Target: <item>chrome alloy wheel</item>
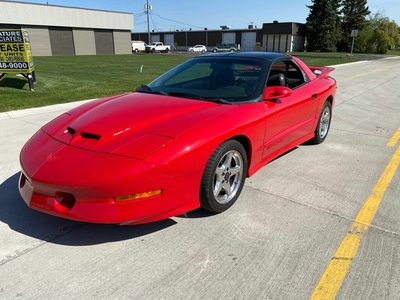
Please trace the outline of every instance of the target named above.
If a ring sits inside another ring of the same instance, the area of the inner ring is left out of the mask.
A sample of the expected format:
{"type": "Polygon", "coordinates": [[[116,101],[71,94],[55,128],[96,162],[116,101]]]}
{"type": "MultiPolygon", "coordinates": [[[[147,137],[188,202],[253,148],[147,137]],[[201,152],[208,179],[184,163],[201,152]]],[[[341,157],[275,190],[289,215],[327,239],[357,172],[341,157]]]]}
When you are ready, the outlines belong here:
{"type": "Polygon", "coordinates": [[[322,139],[324,139],[328,132],[330,125],[331,115],[331,111],[330,107],[326,106],[325,106],[324,110],[323,110],[320,118],[319,131],[319,137],[322,139]]]}
{"type": "Polygon", "coordinates": [[[215,171],[214,178],[214,187],[213,192],[215,200],[220,204],[226,204],[234,198],[241,186],[242,181],[244,180],[243,176],[244,176],[243,160],[241,155],[238,151],[234,150],[230,150],[221,158],[219,162],[215,171]]]}

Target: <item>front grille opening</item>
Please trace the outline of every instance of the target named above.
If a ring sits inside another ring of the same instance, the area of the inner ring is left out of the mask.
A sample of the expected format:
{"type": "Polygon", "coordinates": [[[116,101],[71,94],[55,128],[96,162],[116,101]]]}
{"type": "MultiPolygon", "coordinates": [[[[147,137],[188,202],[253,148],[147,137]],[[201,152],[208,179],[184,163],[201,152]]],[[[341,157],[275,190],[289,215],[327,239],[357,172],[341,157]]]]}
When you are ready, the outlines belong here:
{"type": "Polygon", "coordinates": [[[65,208],[63,209],[68,210],[70,209],[75,205],[76,201],[76,200],[75,196],[69,193],[61,192],[57,192],[54,198],[55,198],[56,202],[61,206],[58,208],[65,208]]]}
{"type": "Polygon", "coordinates": [[[21,189],[25,186],[26,180],[27,180],[25,175],[22,173],[21,173],[19,186],[21,189]]]}
{"type": "Polygon", "coordinates": [[[98,140],[102,137],[100,135],[96,134],[89,133],[83,132],[81,134],[82,139],[83,138],[90,139],[98,140]]]}

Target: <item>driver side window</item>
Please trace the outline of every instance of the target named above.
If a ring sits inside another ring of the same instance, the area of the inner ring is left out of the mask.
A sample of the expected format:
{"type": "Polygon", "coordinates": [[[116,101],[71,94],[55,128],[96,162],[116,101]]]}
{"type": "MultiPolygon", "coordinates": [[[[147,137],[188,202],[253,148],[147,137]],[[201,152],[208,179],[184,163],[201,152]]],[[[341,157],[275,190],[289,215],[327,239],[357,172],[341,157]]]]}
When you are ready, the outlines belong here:
{"type": "Polygon", "coordinates": [[[293,61],[289,60],[275,62],[271,68],[267,83],[267,86],[274,86],[278,85],[282,86],[286,86],[292,89],[294,89],[308,81],[308,80],[301,70],[293,61]]]}

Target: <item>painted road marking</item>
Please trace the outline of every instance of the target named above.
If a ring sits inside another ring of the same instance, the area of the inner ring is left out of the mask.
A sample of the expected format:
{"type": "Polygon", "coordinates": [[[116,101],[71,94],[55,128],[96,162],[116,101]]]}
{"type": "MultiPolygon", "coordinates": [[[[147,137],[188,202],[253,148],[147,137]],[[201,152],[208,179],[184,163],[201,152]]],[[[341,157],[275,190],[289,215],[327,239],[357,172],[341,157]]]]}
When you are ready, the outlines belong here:
{"type": "Polygon", "coordinates": [[[359,77],[370,74],[380,72],[382,71],[382,69],[378,69],[376,70],[371,72],[363,73],[349,77],[349,79],[351,79],[359,77]]]}
{"type": "MultiPolygon", "coordinates": [[[[339,289],[358,250],[362,236],[368,229],[383,198],[384,194],[390,183],[400,163],[400,145],[389,162],[381,176],[375,185],[371,193],[364,203],[355,220],[352,224],[349,231],[341,243],[313,292],[310,299],[326,300],[330,299],[334,299],[339,289]]],[[[390,139],[397,141],[399,139],[400,129],[393,135],[398,137],[390,139]]]]}
{"type": "Polygon", "coordinates": [[[392,137],[387,144],[388,147],[394,147],[400,139],[400,127],[397,131],[392,137]]]}
{"type": "MultiPolygon", "coordinates": [[[[367,75],[383,71],[383,69],[376,69],[376,70],[369,72],[358,74],[347,78],[350,79],[351,79],[367,75]]],[[[390,66],[383,68],[385,69],[389,69],[396,66],[392,65],[390,66]]]]}

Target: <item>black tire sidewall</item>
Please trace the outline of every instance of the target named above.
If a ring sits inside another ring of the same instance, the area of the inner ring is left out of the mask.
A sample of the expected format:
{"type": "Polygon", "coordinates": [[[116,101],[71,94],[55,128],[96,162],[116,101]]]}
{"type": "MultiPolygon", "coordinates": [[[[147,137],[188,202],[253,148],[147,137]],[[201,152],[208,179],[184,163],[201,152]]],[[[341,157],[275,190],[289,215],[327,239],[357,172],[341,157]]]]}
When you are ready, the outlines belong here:
{"type": "Polygon", "coordinates": [[[202,177],[200,189],[200,200],[202,208],[215,213],[219,213],[224,211],[231,207],[235,203],[241,192],[244,185],[245,180],[247,173],[247,155],[245,150],[241,143],[235,140],[228,140],[215,149],[213,153],[210,157],[207,163],[202,177]],[[243,163],[243,177],[235,196],[228,202],[224,204],[217,202],[215,198],[213,193],[214,187],[214,175],[220,161],[222,157],[226,155],[226,153],[233,150],[234,150],[240,153],[243,163]]]}

